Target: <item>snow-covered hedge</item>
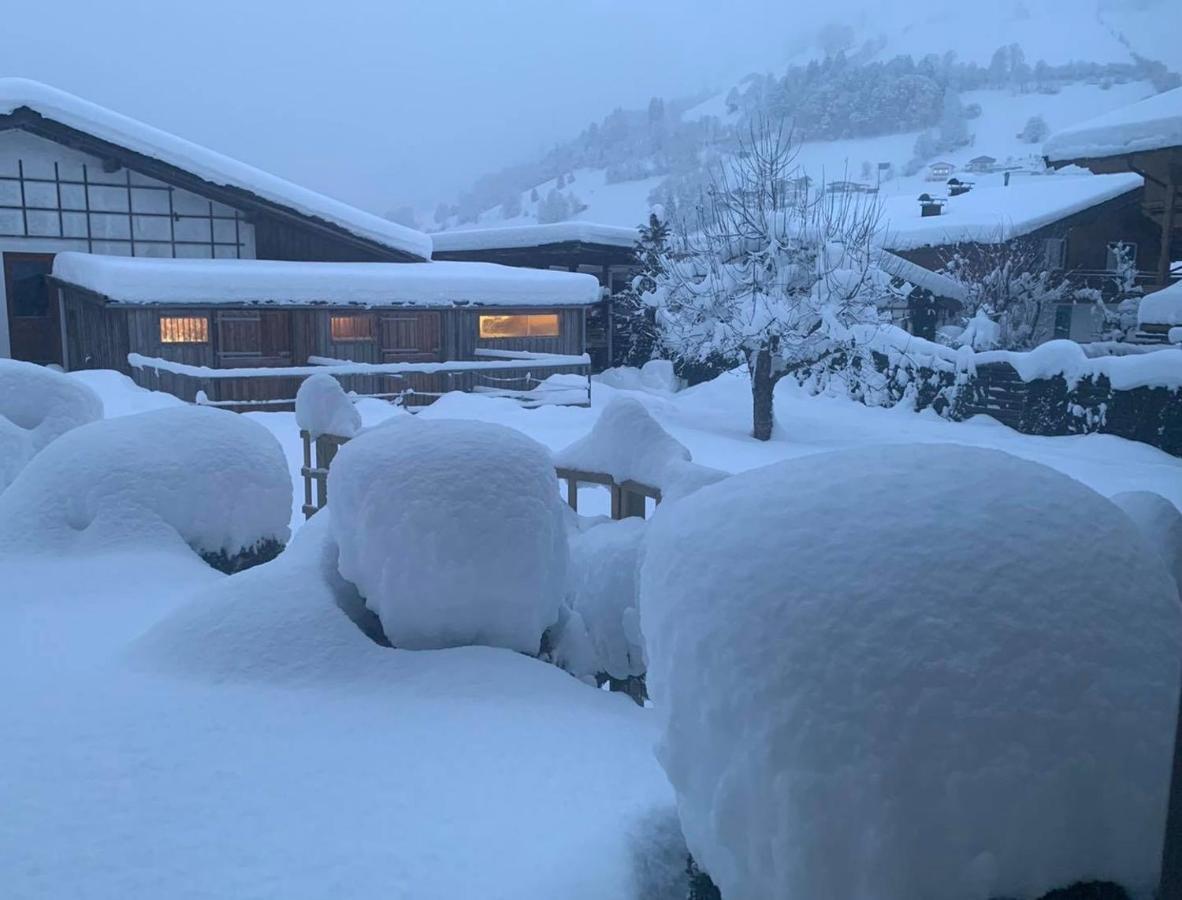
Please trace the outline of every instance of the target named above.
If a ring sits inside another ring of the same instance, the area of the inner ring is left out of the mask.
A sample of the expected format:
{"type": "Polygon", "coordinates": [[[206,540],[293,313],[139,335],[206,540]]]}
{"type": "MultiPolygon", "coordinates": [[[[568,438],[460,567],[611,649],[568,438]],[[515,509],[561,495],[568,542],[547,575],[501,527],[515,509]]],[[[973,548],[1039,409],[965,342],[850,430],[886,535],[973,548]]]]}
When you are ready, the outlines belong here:
{"type": "Polygon", "coordinates": [[[341,574],[357,586],[395,647],[423,649],[479,644],[537,653],[544,630],[556,621],[564,591],[568,560],[564,512],[548,450],[514,429],[475,421],[404,418],[365,432],[345,445],[334,460],[329,477],[329,500],[341,574]]]}
{"type": "Polygon", "coordinates": [[[624,680],[645,675],[645,662],[639,615],[639,568],[642,544],[646,531],[646,522],[638,517],[619,521],[598,523],[570,538],[571,563],[568,602],[559,625],[553,632],[554,644],[551,655],[554,662],[578,677],[610,678],[624,680]]]}
{"type": "Polygon", "coordinates": [[[84,384],[60,372],[30,363],[0,358],[0,492],[5,489],[29,460],[57,438],[74,428],[102,418],[104,406],[98,395],[84,384]]]}
{"type": "Polygon", "coordinates": [[[216,409],[183,406],[95,422],[70,430],[39,453],[0,497],[0,548],[10,554],[91,552],[115,547],[190,546],[217,567],[228,569],[273,555],[288,538],[293,486],[282,449],[270,431],[248,418],[216,409]]]}
{"type": "Polygon", "coordinates": [[[1177,706],[1182,607],[1163,563],[1120,509],[1087,487],[1048,468],[1000,452],[952,445],[880,447],[812,456],[741,474],[698,492],[652,520],[641,575],[641,615],[648,656],[648,685],[664,729],[657,752],[676,792],[689,849],[728,898],[835,897],[1033,897],[1080,880],[1111,880],[1147,895],[1157,876],[1177,706]]]}

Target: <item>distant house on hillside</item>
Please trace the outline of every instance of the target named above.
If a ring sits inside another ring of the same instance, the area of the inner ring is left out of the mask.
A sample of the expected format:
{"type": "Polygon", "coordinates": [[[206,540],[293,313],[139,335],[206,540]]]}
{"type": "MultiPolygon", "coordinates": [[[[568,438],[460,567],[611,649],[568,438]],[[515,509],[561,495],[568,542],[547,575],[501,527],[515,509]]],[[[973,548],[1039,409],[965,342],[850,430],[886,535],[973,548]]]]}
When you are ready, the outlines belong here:
{"type": "Polygon", "coordinates": [[[956,167],[952,164],[947,162],[936,162],[928,166],[927,180],[932,181],[945,181],[956,171],[956,167]]]}
{"type": "MultiPolygon", "coordinates": [[[[1096,289],[1114,302],[1119,301],[1116,266],[1122,254],[1137,268],[1139,282],[1150,280],[1146,272],[1156,266],[1159,247],[1153,227],[1141,216],[1142,180],[1136,175],[1082,176],[1061,175],[1019,182],[1002,187],[981,187],[947,200],[935,214],[924,214],[921,203],[903,195],[884,202],[883,215],[886,248],[929,270],[941,270],[958,256],[972,256],[979,248],[1007,246],[1037,269],[1061,272],[1079,288],[1096,289]]],[[[1045,337],[1064,337],[1084,341],[1094,339],[1093,305],[1066,303],[1059,310],[1045,337]]]]}
{"type": "Polygon", "coordinates": [[[967,163],[965,167],[968,172],[985,173],[992,172],[997,165],[997,159],[991,156],[983,155],[974,158],[967,163]]]}
{"type": "Polygon", "coordinates": [[[433,234],[436,260],[496,262],[504,265],[542,269],[558,269],[595,275],[603,290],[603,300],[587,313],[587,350],[591,354],[593,368],[607,368],[612,358],[612,297],[629,284],[638,267],[634,252],[639,236],[637,228],[603,225],[584,222],[561,222],[556,224],[455,230],[433,234]]]}

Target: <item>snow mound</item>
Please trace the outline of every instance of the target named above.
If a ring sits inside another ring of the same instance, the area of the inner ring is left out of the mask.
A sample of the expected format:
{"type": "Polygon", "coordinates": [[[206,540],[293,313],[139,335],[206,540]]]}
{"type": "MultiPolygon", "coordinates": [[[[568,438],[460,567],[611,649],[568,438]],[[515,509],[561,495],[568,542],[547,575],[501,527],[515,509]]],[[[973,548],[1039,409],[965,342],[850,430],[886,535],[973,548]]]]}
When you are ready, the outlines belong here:
{"type": "Polygon", "coordinates": [[[619,390],[641,391],[662,396],[668,396],[680,390],[682,386],[680,379],[675,375],[672,360],[655,359],[647,362],[641,367],[621,366],[607,369],[595,376],[595,380],[619,390]]]}
{"type": "Polygon", "coordinates": [[[362,434],[343,447],[335,459],[329,475],[329,495],[334,535],[340,548],[339,572],[359,589],[395,647],[425,649],[477,644],[537,653],[544,630],[556,621],[565,586],[568,551],[563,509],[549,452],[539,443],[508,427],[462,420],[400,418],[362,434]]]}
{"type": "Polygon", "coordinates": [[[1115,505],[1069,477],[1001,452],[951,445],[901,445],[816,455],[744,473],[700,491],[652,520],[641,574],[641,614],[649,659],[648,686],[664,725],[657,753],[674,787],[690,850],[729,900],[775,897],[1031,897],[1082,879],[1111,880],[1148,893],[1157,873],[1169,778],[1178,688],[1182,608],[1163,566],[1115,505]]]}
{"type": "Polygon", "coordinates": [[[609,474],[617,483],[632,481],[658,488],[665,500],[687,495],[700,487],[725,477],[725,473],[693,463],[690,451],[666,431],[652,416],[642,403],[630,397],[615,397],[605,408],[589,433],[557,453],[554,462],[561,468],[609,474]]]}
{"type": "Polygon", "coordinates": [[[36,364],[0,358],[0,491],[4,490],[27,463],[50,443],[73,428],[98,420],[103,417],[103,403],[95,392],[60,372],[36,364]]]}
{"type": "Polygon", "coordinates": [[[270,542],[287,540],[293,488],[281,447],[267,429],[245,417],[217,409],[182,406],[90,423],[69,431],[36,456],[0,497],[0,544],[4,554],[93,552],[117,547],[188,546],[203,554],[232,556],[270,542]]]}
{"type": "Polygon", "coordinates": [[[620,680],[645,673],[644,650],[639,618],[639,562],[647,523],[637,517],[615,522],[605,522],[572,536],[570,543],[571,563],[569,604],[556,641],[554,656],[557,663],[578,677],[607,675],[620,680]]]}
{"type": "Polygon", "coordinates": [[[1148,544],[1157,551],[1182,593],[1182,514],[1173,503],[1153,491],[1133,491],[1116,494],[1111,500],[1130,517],[1148,544]]]}
{"type": "Polygon", "coordinates": [[[360,414],[338,380],[329,373],[309,375],[301,384],[296,395],[295,411],[297,424],[301,430],[308,431],[314,439],[325,434],[351,438],[360,430],[362,423],[360,414]]]}

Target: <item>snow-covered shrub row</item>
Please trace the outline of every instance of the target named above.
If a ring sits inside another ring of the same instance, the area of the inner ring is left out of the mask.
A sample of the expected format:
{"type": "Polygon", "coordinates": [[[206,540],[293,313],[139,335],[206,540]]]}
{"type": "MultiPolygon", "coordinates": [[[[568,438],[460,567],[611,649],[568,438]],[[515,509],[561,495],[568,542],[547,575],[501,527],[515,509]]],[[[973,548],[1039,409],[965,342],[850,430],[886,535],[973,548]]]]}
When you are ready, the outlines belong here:
{"type": "Polygon", "coordinates": [[[543,632],[557,619],[565,587],[568,553],[564,507],[557,491],[552,459],[546,448],[519,432],[503,426],[470,421],[404,417],[365,432],[346,444],[335,458],[328,478],[333,533],[340,547],[339,572],[358,588],[396,648],[426,649],[478,644],[538,653],[543,632]]]}
{"type": "Polygon", "coordinates": [[[360,414],[338,380],[327,372],[309,376],[302,382],[297,392],[295,407],[297,425],[302,430],[308,431],[313,439],[325,434],[348,438],[354,437],[361,428],[362,422],[360,414]]]}
{"type": "Polygon", "coordinates": [[[641,548],[646,531],[646,522],[638,517],[615,522],[609,521],[596,524],[570,537],[571,558],[568,599],[557,625],[550,633],[552,647],[549,656],[558,665],[580,678],[625,680],[642,676],[645,672],[644,646],[640,628],[638,595],[641,548]]]}
{"type": "Polygon", "coordinates": [[[724,472],[693,463],[690,451],[667,432],[637,399],[616,396],[605,408],[588,434],[555,454],[555,465],[564,468],[608,474],[618,483],[633,481],[660,489],[664,500],[685,496],[702,486],[726,477],[724,472]]]}
{"type": "Polygon", "coordinates": [[[258,561],[274,554],[288,538],[292,485],[283,451],[271,432],[248,418],[217,409],[182,406],[94,422],[68,431],[35,456],[0,497],[0,551],[9,554],[93,552],[118,547],[189,547],[225,569],[239,568],[242,555],[258,561]]]}
{"type": "Polygon", "coordinates": [[[54,440],[73,428],[103,418],[103,405],[99,397],[87,386],[58,371],[30,363],[0,358],[0,492],[7,487],[29,460],[54,440]]]}
{"type": "Polygon", "coordinates": [[[1147,895],[1157,875],[1177,706],[1182,607],[1163,563],[1117,506],[1062,473],[1002,453],[952,445],[874,447],[812,456],[741,474],[703,489],[652,520],[641,573],[641,615],[648,653],[648,685],[663,726],[657,753],[675,789],[689,849],[730,900],[776,897],[1033,897],[1080,880],[1110,880],[1147,895]]]}

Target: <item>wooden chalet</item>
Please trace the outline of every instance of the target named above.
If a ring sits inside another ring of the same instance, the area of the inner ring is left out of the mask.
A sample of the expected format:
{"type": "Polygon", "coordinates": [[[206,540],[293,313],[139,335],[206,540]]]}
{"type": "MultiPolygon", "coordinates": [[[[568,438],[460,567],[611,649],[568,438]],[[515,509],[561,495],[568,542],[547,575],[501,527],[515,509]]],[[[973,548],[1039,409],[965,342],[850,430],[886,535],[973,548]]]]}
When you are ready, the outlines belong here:
{"type": "Polygon", "coordinates": [[[1097,173],[1134,173],[1144,179],[1144,189],[1138,198],[1137,211],[1150,224],[1157,239],[1157,246],[1154,252],[1156,283],[1160,288],[1171,281],[1171,264],[1181,254],[1182,244],[1182,87],[1154,96],[1125,108],[1118,109],[1053,135],[1045,145],[1047,163],[1055,167],[1078,165],[1097,173]]]}
{"type": "Polygon", "coordinates": [[[360,393],[386,396],[405,395],[416,404],[452,390],[482,389],[526,394],[549,374],[588,374],[583,313],[599,300],[599,284],[588,275],[520,270],[489,264],[428,262],[416,263],[340,263],[122,258],[67,252],[58,255],[49,283],[65,319],[64,365],[68,368],[110,368],[129,374],[142,386],[168,391],[182,398],[232,407],[290,401],[310,366],[348,374],[347,387],[360,393]]]}
{"type": "MultiPolygon", "coordinates": [[[[1079,288],[1096,289],[1113,304],[1122,299],[1117,268],[1122,255],[1134,265],[1138,284],[1150,283],[1159,264],[1160,243],[1155,227],[1142,215],[1143,183],[1137,175],[1119,174],[1103,176],[1065,174],[1013,180],[1006,186],[980,187],[948,199],[935,209],[904,196],[892,198],[884,204],[885,248],[933,272],[944,268],[957,257],[989,256],[1008,246],[1048,270],[1060,272],[1079,288]]],[[[1046,326],[1046,338],[1059,337],[1088,342],[1094,338],[1095,322],[1092,303],[1064,302],[1054,311],[1046,326]]]]}
{"type": "Polygon", "coordinates": [[[571,271],[596,275],[603,290],[603,299],[588,315],[588,351],[597,370],[607,367],[612,359],[612,297],[629,284],[637,269],[635,249],[639,235],[637,229],[580,222],[561,223],[448,231],[433,234],[435,260],[492,262],[508,266],[571,271]]]}

